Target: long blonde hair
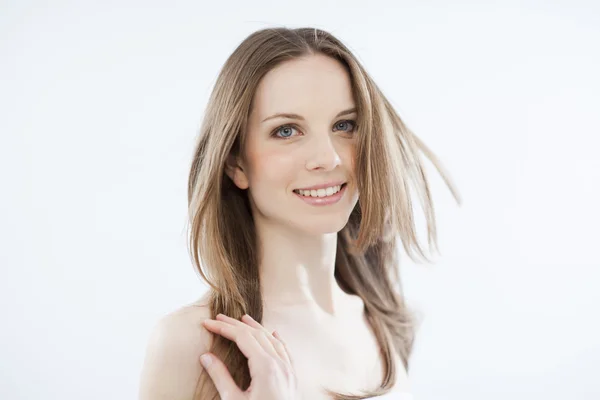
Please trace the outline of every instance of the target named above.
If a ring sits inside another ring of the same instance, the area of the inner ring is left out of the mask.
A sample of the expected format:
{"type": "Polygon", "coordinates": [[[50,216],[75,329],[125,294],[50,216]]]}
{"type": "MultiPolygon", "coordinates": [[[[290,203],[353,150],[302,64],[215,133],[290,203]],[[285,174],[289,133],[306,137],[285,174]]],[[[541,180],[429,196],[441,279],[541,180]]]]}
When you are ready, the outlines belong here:
{"type": "MultiPolygon", "coordinates": [[[[397,241],[399,237],[408,256],[429,261],[417,239],[409,187],[416,189],[425,215],[428,231],[428,243],[437,249],[435,216],[428,183],[419,151],[431,161],[443,178],[460,205],[459,195],[435,156],[404,124],[389,102],[348,48],[328,32],[313,28],[269,28],[254,32],[242,42],[226,61],[217,79],[206,109],[190,171],[188,187],[189,223],[189,250],[195,266],[202,277],[210,287],[209,306],[212,319],[219,313],[239,319],[245,312],[261,323],[263,311],[254,225],[246,191],[236,187],[224,171],[228,155],[237,155],[244,147],[246,128],[254,94],[262,77],[280,63],[308,55],[323,54],[340,62],[349,73],[358,116],[357,151],[355,163],[359,200],[344,229],[339,232],[335,266],[335,278],[345,292],[359,296],[364,302],[366,315],[379,345],[384,362],[384,377],[378,390],[356,394],[342,394],[326,390],[334,399],[361,399],[386,393],[395,385],[396,372],[395,355],[399,355],[406,369],[413,345],[415,321],[404,300],[397,263],[397,241]]],[[[250,377],[246,359],[233,342],[216,335],[210,350],[225,363],[237,384],[244,390],[250,385],[250,377]]],[[[203,400],[219,398],[216,389],[207,374],[200,374],[195,397],[203,400]]]]}

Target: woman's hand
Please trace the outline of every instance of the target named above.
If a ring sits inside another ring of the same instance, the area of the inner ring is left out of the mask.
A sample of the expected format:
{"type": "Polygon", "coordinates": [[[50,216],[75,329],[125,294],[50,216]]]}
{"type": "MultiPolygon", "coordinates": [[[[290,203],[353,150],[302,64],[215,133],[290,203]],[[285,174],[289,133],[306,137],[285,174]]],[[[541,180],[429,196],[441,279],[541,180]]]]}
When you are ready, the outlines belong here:
{"type": "Polygon", "coordinates": [[[251,378],[250,387],[243,393],[232,378],[224,363],[212,354],[206,353],[201,356],[201,362],[216,386],[222,400],[294,400],[296,395],[297,384],[291,358],[285,344],[276,332],[271,333],[248,315],[243,315],[242,322],[219,313],[215,320],[209,319],[204,321],[203,325],[210,331],[235,342],[247,359],[251,378]]]}

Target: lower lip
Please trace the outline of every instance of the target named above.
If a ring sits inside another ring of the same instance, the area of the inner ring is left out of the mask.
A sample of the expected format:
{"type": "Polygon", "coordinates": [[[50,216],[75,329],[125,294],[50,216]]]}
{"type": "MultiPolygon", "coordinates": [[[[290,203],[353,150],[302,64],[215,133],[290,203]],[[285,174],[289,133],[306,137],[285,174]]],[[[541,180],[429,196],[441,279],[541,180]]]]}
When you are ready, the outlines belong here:
{"type": "Polygon", "coordinates": [[[338,202],[342,198],[344,193],[346,189],[347,184],[344,184],[342,188],[336,193],[332,195],[324,197],[313,197],[303,196],[295,192],[293,192],[295,195],[308,204],[316,206],[322,206],[334,204],[338,202]]]}

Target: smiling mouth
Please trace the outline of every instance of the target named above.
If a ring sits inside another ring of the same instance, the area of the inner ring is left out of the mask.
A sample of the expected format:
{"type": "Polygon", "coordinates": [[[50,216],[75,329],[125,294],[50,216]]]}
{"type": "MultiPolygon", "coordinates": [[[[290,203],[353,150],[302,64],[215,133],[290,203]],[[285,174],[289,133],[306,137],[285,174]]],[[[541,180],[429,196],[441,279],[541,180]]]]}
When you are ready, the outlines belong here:
{"type": "Polygon", "coordinates": [[[301,189],[295,189],[294,192],[299,195],[304,197],[308,197],[321,198],[331,196],[337,193],[345,187],[348,183],[345,183],[341,185],[332,186],[327,188],[307,190],[301,189]]]}

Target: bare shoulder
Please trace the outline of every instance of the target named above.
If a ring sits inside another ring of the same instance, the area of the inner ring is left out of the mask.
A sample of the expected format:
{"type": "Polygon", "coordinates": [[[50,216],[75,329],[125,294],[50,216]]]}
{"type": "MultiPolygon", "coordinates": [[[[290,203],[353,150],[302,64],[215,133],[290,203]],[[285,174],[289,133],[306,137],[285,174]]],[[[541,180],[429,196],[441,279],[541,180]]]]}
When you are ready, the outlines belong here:
{"type": "Polygon", "coordinates": [[[203,369],[199,362],[199,357],[210,348],[212,336],[202,325],[202,321],[210,317],[210,311],[205,301],[202,299],[197,302],[180,308],[162,317],[156,324],[151,333],[147,344],[145,357],[140,377],[139,400],[193,400],[197,382],[203,369]]]}

